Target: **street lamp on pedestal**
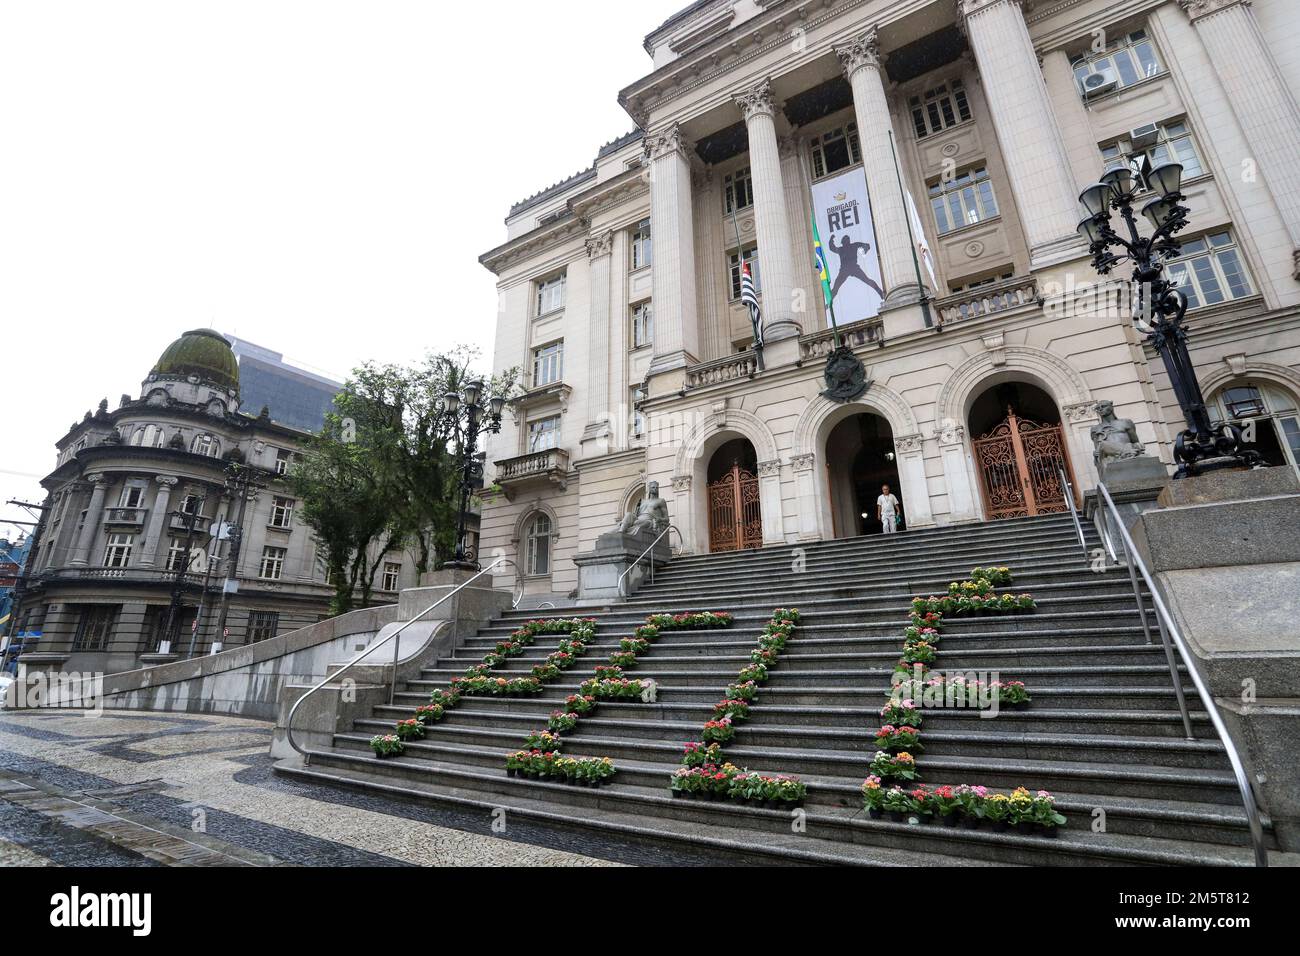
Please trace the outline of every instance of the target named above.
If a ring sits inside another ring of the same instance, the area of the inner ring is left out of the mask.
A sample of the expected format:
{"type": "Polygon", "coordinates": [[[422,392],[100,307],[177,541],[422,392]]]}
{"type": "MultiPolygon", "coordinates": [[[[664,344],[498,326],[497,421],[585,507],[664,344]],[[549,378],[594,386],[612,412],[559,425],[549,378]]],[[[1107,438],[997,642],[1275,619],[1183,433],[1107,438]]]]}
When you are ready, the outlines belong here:
{"type": "Polygon", "coordinates": [[[1260,463],[1259,453],[1243,448],[1242,429],[1231,423],[1213,426],[1187,349],[1187,333],[1183,321],[1188,304],[1186,296],[1165,276],[1165,264],[1180,253],[1181,245],[1174,236],[1188,225],[1188,208],[1182,204],[1181,181],[1183,167],[1177,162],[1164,162],[1152,167],[1144,156],[1142,170],[1123,162],[1107,167],[1099,181],[1085,188],[1078,199],[1089,215],[1079,223],[1078,231],[1089,243],[1093,267],[1103,276],[1125,260],[1131,261],[1138,298],[1134,310],[1134,323],[1161,356],[1187,427],[1176,438],[1174,453],[1178,466],[1174,478],[1184,478],[1222,467],[1252,467],[1260,463]],[[1144,189],[1155,193],[1140,209],[1151,228],[1150,236],[1140,235],[1132,203],[1144,189]],[[1126,238],[1112,229],[1111,210],[1119,212],[1126,238]]]}
{"type": "Polygon", "coordinates": [[[492,434],[499,433],[505,400],[504,396],[496,395],[488,399],[486,408],[480,403],[484,397],[485,383],[478,378],[462,384],[460,392],[449,390],[442,397],[442,414],[448,418],[448,433],[455,443],[459,459],[458,504],[456,549],[453,559],[442,564],[443,569],[480,570],[476,555],[467,542],[467,515],[472,494],[483,476],[483,465],[478,458],[478,439],[482,431],[492,434]]]}

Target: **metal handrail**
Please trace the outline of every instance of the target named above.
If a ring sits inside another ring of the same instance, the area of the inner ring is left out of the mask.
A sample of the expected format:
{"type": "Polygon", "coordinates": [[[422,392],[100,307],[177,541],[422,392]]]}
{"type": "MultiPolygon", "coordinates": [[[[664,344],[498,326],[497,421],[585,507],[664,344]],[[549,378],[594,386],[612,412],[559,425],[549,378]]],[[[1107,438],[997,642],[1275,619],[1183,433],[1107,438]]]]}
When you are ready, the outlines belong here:
{"type": "Polygon", "coordinates": [[[1157,621],[1169,664],[1174,687],[1188,738],[1192,739],[1191,725],[1170,638],[1187,668],[1194,687],[1227,754],[1246,811],[1257,867],[1267,867],[1268,861],[1259,809],[1250,781],[1239,753],[1231,738],[1210,692],[1199,670],[1198,664],[1176,622],[1161,597],[1154,580],[1141,558],[1110,494],[1102,482],[1097,485],[1100,498],[1114,518],[1131,572],[1135,569],[1147,585],[1157,616],[1157,621]]]}
{"type": "MultiPolygon", "coordinates": [[[[502,556],[450,591],[424,610],[384,638],[369,645],[364,651],[333,674],[328,674],[298,699],[291,708],[286,723],[286,736],[291,747],[302,756],[307,757],[308,753],[296,742],[293,732],[293,721],[297,710],[305,700],[360,662],[381,646],[397,637],[407,628],[500,564],[512,562],[502,556]]],[[[397,677],[397,656],[400,645],[394,645],[394,652],[392,682],[390,686],[389,704],[393,702],[397,677]]]]}
{"type": "Polygon", "coordinates": [[[1081,549],[1085,559],[1089,556],[1085,538],[1079,518],[1075,500],[1075,493],[1067,475],[1062,468],[1058,468],[1058,473],[1073,522],[1081,549]]]}
{"type": "MultiPolygon", "coordinates": [[[[678,536],[680,545],[684,547],[684,537],[676,526],[669,524],[655,539],[620,575],[616,584],[617,589],[620,596],[626,597],[623,581],[626,577],[658,544],[663,538],[671,532],[676,532],[678,536]]],[[[649,562],[650,570],[650,580],[652,585],[654,580],[654,563],[653,559],[649,562]]]]}

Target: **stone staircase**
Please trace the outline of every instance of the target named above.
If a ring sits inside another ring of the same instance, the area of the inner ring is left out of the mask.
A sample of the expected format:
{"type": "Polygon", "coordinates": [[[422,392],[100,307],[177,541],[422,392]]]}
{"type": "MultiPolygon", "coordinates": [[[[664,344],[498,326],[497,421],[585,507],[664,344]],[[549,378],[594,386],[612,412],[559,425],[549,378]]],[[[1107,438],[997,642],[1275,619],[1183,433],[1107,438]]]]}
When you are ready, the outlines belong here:
{"type": "MultiPolygon", "coordinates": [[[[626,604],[580,612],[598,621],[596,643],[582,660],[536,699],[466,698],[399,757],[376,760],[367,743],[467,669],[534,612],[509,612],[399,690],[394,706],[380,706],[300,767],[281,764],[280,773],[396,795],[508,812],[624,839],[715,850],[726,861],[864,864],[1250,864],[1249,831],[1226,758],[1190,683],[1184,680],[1197,738],[1186,741],[1163,649],[1146,642],[1125,569],[1094,571],[1082,557],[1069,516],[1050,516],[807,545],[678,558],[626,604]],[[859,797],[912,595],[945,592],[949,581],[964,579],[974,565],[1007,564],[1016,576],[1010,590],[1031,593],[1039,605],[1032,614],[947,618],[937,669],[986,671],[1025,681],[1034,700],[1028,709],[982,720],[974,709],[927,710],[920,767],[925,786],[966,783],[1051,790],[1070,824],[1056,838],[868,819],[859,797]],[[793,832],[791,813],[731,803],[673,799],[666,783],[686,741],[697,740],[713,705],[747,658],[763,625],[777,606],[798,606],[802,621],[726,754],[732,762],[761,772],[798,774],[809,786],[804,832],[793,832]],[[610,756],[620,770],[613,784],[594,790],[506,776],[503,759],[562,702],[648,613],[723,609],[737,615],[730,629],[664,632],[627,674],[659,682],[658,703],[605,702],[564,741],[569,756],[610,756]]],[[[551,634],[497,670],[525,673],[561,640],[551,634]]]]}

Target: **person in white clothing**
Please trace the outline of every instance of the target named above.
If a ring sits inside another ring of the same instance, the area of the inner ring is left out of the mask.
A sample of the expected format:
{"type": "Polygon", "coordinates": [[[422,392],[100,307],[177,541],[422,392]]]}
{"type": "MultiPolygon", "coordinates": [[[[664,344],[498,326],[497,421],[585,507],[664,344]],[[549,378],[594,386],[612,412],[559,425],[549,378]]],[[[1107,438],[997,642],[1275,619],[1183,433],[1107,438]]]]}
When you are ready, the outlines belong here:
{"type": "Polygon", "coordinates": [[[885,484],[882,488],[882,492],[877,501],[877,511],[884,533],[889,534],[894,533],[897,529],[897,514],[899,507],[899,501],[891,492],[889,485],[885,484]]]}

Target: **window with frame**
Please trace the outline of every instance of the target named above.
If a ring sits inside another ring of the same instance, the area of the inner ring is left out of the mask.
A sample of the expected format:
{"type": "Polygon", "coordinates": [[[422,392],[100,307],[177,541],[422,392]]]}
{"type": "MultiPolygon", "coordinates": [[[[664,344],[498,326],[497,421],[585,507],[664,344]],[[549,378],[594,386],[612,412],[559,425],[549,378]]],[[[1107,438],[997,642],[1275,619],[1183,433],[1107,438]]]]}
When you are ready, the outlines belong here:
{"type": "Polygon", "coordinates": [[[278,580],[282,578],[287,549],[280,547],[265,546],[263,550],[259,571],[259,577],[268,580],[278,580]]]}
{"type": "Polygon", "coordinates": [[[220,441],[214,436],[207,433],[202,433],[195,436],[191,445],[191,452],[200,455],[208,457],[217,457],[220,451],[220,441]]]}
{"type": "Polygon", "coordinates": [[[1269,383],[1246,380],[1238,380],[1219,390],[1207,405],[1217,422],[1233,421],[1243,427],[1246,447],[1257,452],[1267,465],[1300,468],[1300,411],[1295,397],[1285,390],[1269,383]]]}
{"type": "Polygon", "coordinates": [[[108,534],[103,565],[108,568],[127,568],[129,564],[133,548],[134,536],[129,534],[121,533],[108,534]]]}
{"type": "Polygon", "coordinates": [[[938,234],[943,234],[996,217],[998,209],[986,167],[978,167],[961,172],[948,182],[941,180],[929,186],[929,194],[938,234]]]}
{"type": "Polygon", "coordinates": [[[860,145],[855,123],[849,123],[844,127],[833,129],[815,138],[810,145],[813,180],[818,180],[862,161],[860,145]]]}
{"type": "Polygon", "coordinates": [[[642,385],[632,386],[630,393],[631,427],[631,436],[635,441],[644,438],[646,434],[646,419],[644,413],[639,406],[648,396],[648,389],[642,385]]]}
{"type": "Polygon", "coordinates": [[[389,592],[397,590],[400,582],[401,564],[393,562],[385,562],[383,569],[381,583],[381,589],[389,592]]]}
{"type": "Polygon", "coordinates": [[[167,571],[173,572],[187,568],[188,564],[188,552],[185,539],[177,537],[170,537],[165,566],[167,571]]]}
{"type": "Polygon", "coordinates": [[[653,336],[653,317],[649,302],[644,302],[636,305],[632,308],[631,325],[631,332],[632,348],[640,348],[652,344],[653,336]]]}
{"type": "Polygon", "coordinates": [[[1144,29],[1139,29],[1124,34],[1101,53],[1087,55],[1074,59],[1072,67],[1081,96],[1088,96],[1084,81],[1088,74],[1105,71],[1111,72],[1117,80],[1117,89],[1129,86],[1163,72],[1154,45],[1144,29]]]}
{"type": "Polygon", "coordinates": [[[89,651],[102,650],[106,648],[116,617],[118,605],[98,605],[85,607],[82,611],[78,624],[74,645],[74,650],[89,651]]]}
{"type": "Polygon", "coordinates": [[[1228,231],[1221,231],[1181,242],[1181,252],[1177,258],[1169,261],[1166,268],[1166,275],[1187,298],[1189,310],[1252,295],[1252,287],[1234,239],[1228,231]]]}
{"type": "Polygon", "coordinates": [[[133,509],[142,507],[145,495],[145,484],[137,482],[132,482],[125,485],[121,492],[119,500],[119,507],[133,509]]]}
{"type": "Polygon", "coordinates": [[[274,496],[272,500],[272,506],[270,520],[270,526],[279,529],[287,529],[291,528],[294,509],[296,502],[293,498],[278,496],[274,496]]]}
{"type": "Polygon", "coordinates": [[[188,493],[183,496],[178,509],[183,513],[188,514],[199,514],[204,498],[196,493],[188,493]]]}
{"type": "Polygon", "coordinates": [[[533,358],[532,385],[536,388],[560,382],[563,374],[563,341],[558,341],[533,349],[533,358]]]}
{"type": "Polygon", "coordinates": [[[275,474],[281,476],[287,475],[292,464],[293,457],[293,453],[286,449],[277,449],[274,470],[275,474]]]}
{"type": "Polygon", "coordinates": [[[1126,139],[1101,147],[1102,159],[1108,163],[1118,162],[1123,163],[1130,159],[1145,156],[1152,167],[1165,162],[1175,161],[1183,165],[1183,181],[1204,175],[1205,169],[1200,160],[1193,136],[1185,120],[1158,124],[1158,142],[1145,149],[1133,150],[1130,141],[1126,139]]]}
{"type": "Polygon", "coordinates": [[[741,273],[742,259],[749,264],[756,294],[761,294],[761,280],[760,267],[757,246],[753,245],[742,251],[741,255],[729,254],[730,300],[735,301],[739,300],[741,293],[741,273]]]}
{"type": "Polygon", "coordinates": [[[551,551],[552,523],[548,515],[539,512],[529,523],[526,535],[526,573],[533,576],[549,575],[551,568],[551,551]]]}
{"type": "Polygon", "coordinates": [[[971,112],[964,87],[960,79],[954,79],[908,99],[917,138],[922,138],[937,133],[971,119],[971,112]]]}
{"type": "Polygon", "coordinates": [[[277,634],[279,619],[279,612],[273,611],[250,611],[247,629],[247,643],[254,643],[270,639],[277,634]]]}
{"type": "Polygon", "coordinates": [[[630,236],[630,267],[633,271],[652,265],[652,241],[650,220],[646,218],[640,222],[630,236]]]}
{"type": "Polygon", "coordinates": [[[557,448],[560,428],[560,416],[554,415],[528,422],[528,452],[532,453],[557,448]]]}
{"type": "Polygon", "coordinates": [[[558,310],[564,307],[565,303],[566,274],[562,274],[538,282],[536,286],[536,316],[541,316],[558,310]]]}
{"type": "Polygon", "coordinates": [[[743,167],[724,176],[724,209],[727,214],[747,208],[753,205],[754,200],[752,175],[749,167],[743,167]]]}
{"type": "Polygon", "coordinates": [[[163,428],[155,424],[147,424],[136,429],[130,438],[130,445],[135,446],[153,448],[163,447],[165,439],[163,428]]]}

